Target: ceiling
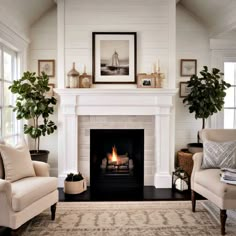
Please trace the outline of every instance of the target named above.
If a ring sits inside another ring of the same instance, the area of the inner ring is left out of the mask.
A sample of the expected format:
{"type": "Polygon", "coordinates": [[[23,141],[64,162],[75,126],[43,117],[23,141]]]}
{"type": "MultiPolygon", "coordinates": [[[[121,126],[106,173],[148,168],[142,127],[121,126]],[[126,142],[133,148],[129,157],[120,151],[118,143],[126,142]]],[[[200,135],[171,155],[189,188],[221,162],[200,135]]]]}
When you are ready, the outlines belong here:
{"type": "Polygon", "coordinates": [[[27,35],[30,29],[30,26],[36,22],[41,16],[56,4],[54,0],[0,0],[0,20],[1,20],[12,27],[17,30],[24,35],[27,35]]]}
{"type": "Polygon", "coordinates": [[[209,33],[212,37],[216,37],[222,34],[224,34],[236,29],[236,1],[234,0],[179,0],[176,4],[180,4],[190,12],[196,17],[209,29],[209,33]]]}
{"type": "MultiPolygon", "coordinates": [[[[215,37],[219,37],[225,34],[229,34],[229,32],[236,31],[236,0],[176,0],[176,4],[180,4],[194,16],[197,18],[208,28],[210,36],[215,37]]],[[[28,35],[31,26],[43,15],[56,4],[56,0],[0,0],[0,21],[3,20],[11,25],[15,29],[16,29],[25,35],[28,35]]]]}

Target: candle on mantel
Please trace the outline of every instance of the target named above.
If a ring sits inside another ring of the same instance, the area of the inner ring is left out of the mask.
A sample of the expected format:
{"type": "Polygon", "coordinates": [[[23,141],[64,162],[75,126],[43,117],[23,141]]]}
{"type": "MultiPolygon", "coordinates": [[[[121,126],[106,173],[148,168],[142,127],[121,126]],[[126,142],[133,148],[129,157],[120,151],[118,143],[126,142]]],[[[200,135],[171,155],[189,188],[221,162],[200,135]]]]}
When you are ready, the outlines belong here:
{"type": "Polygon", "coordinates": [[[157,59],[156,66],[156,72],[160,73],[160,61],[161,60],[157,59]]]}
{"type": "Polygon", "coordinates": [[[86,74],[86,65],[84,63],[84,74],[86,74]]]}

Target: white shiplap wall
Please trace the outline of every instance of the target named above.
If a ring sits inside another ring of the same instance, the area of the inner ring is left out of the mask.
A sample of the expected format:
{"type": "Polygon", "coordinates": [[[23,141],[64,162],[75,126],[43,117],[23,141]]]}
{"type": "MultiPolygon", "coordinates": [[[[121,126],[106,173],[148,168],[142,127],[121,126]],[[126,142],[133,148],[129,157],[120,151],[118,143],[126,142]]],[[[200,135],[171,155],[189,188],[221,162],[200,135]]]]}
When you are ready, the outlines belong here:
{"type": "MultiPolygon", "coordinates": [[[[210,67],[209,41],[208,32],[206,28],[193,16],[188,12],[179,4],[177,5],[176,34],[176,73],[177,77],[176,82],[176,87],[179,87],[179,81],[187,81],[191,77],[180,77],[180,59],[197,59],[197,69],[198,73],[202,69],[204,65],[208,65],[210,67]]],[[[197,142],[197,132],[201,129],[202,125],[201,120],[196,120],[194,117],[194,113],[190,114],[187,106],[186,108],[182,102],[184,100],[177,95],[176,98],[176,135],[175,144],[176,150],[186,147],[186,144],[193,142],[197,142]]]]}
{"type": "MultiPolygon", "coordinates": [[[[139,0],[117,1],[99,0],[94,4],[95,1],[89,0],[66,0],[65,5],[65,35],[64,42],[65,62],[65,74],[71,69],[73,60],[81,73],[85,63],[88,69],[88,73],[91,73],[92,67],[92,31],[137,31],[138,38],[137,39],[138,56],[137,61],[138,72],[151,72],[151,64],[155,62],[158,57],[161,61],[161,66],[168,75],[171,72],[167,70],[169,61],[172,54],[169,47],[169,28],[170,12],[167,0],[149,0],[145,1],[139,0]]],[[[180,6],[177,6],[177,18],[176,51],[177,55],[176,60],[177,69],[176,67],[177,79],[174,77],[174,83],[179,87],[179,81],[183,81],[187,79],[179,76],[179,66],[181,58],[196,58],[198,61],[198,69],[203,66],[209,64],[209,47],[208,35],[205,27],[184,9],[180,6]]],[[[56,48],[57,40],[61,40],[57,35],[57,13],[55,8],[41,18],[31,29],[30,68],[33,71],[37,71],[37,59],[56,59],[57,54],[61,50],[56,48]]],[[[196,121],[193,115],[188,113],[188,109],[183,106],[182,101],[177,94],[176,99],[176,150],[184,147],[187,143],[196,141],[196,133],[201,127],[201,121],[196,121]]],[[[42,140],[42,148],[47,148],[51,151],[50,164],[54,169],[53,173],[58,174],[56,173],[57,163],[57,133],[42,140]]],[[[55,80],[58,84],[59,73],[55,80]]],[[[61,59],[57,58],[56,64],[61,59]]],[[[54,116],[57,117],[57,112],[54,116]]],[[[62,78],[65,78],[63,74],[62,78]]]]}
{"type": "MultiPolygon", "coordinates": [[[[57,59],[57,8],[55,7],[49,11],[41,18],[31,27],[30,35],[31,39],[30,49],[30,53],[29,58],[30,56],[29,70],[38,73],[38,60],[43,59],[41,60],[50,59],[57,59]]],[[[43,137],[41,139],[40,149],[45,149],[50,151],[49,158],[49,162],[51,169],[51,175],[57,176],[57,151],[58,147],[57,140],[57,132],[49,136],[43,137]]],[[[50,78],[50,83],[54,83],[56,87],[57,81],[57,73],[55,78],[50,78]]],[[[57,124],[57,109],[52,117],[52,118],[57,124]]],[[[31,146],[33,143],[31,141],[31,146]]]]}
{"type": "MultiPolygon", "coordinates": [[[[92,32],[97,32],[101,31],[108,32],[137,32],[137,72],[144,72],[148,73],[152,72],[154,63],[159,59],[161,63],[161,69],[167,73],[168,72],[170,51],[169,50],[172,38],[170,39],[171,32],[175,32],[175,25],[172,23],[175,22],[175,16],[173,15],[173,22],[169,16],[171,7],[175,1],[169,0],[135,0],[100,0],[96,1],[92,0],[65,0],[65,75],[71,68],[73,62],[76,62],[76,66],[79,72],[83,72],[83,65],[87,65],[87,72],[91,74],[92,70],[92,32]]],[[[176,78],[171,78],[173,82],[176,78]]]]}

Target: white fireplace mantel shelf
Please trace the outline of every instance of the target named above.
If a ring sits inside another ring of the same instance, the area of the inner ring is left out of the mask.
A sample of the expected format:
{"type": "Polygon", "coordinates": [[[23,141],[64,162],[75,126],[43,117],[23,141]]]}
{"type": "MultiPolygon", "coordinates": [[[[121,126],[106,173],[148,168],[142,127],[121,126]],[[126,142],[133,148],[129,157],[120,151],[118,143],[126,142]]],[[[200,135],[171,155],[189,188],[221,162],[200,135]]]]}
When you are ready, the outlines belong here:
{"type": "Polygon", "coordinates": [[[173,117],[174,111],[174,97],[179,89],[149,88],[97,88],[81,89],[77,89],[54,89],[54,92],[59,95],[58,128],[58,164],[59,186],[62,187],[66,174],[74,171],[78,172],[78,159],[80,158],[78,154],[78,116],[97,116],[101,115],[105,116],[120,115],[135,115],[140,116],[151,115],[155,117],[155,128],[153,126],[155,138],[154,145],[155,171],[153,183],[156,188],[167,188],[171,187],[171,170],[173,169],[174,143],[173,117]]]}
{"type": "Polygon", "coordinates": [[[54,89],[55,93],[56,93],[61,97],[60,102],[63,109],[63,114],[91,115],[153,115],[162,113],[165,114],[168,112],[165,108],[170,109],[173,105],[173,96],[177,93],[177,89],[140,88],[130,89],[112,89],[91,88],[89,89],[54,89]]]}
{"type": "Polygon", "coordinates": [[[54,89],[55,92],[61,95],[70,95],[89,94],[128,94],[126,93],[133,94],[157,94],[164,95],[162,94],[170,95],[174,95],[177,93],[178,89],[158,88],[112,88],[82,88],[84,89],[78,88],[65,88],[63,89],[54,89]]]}

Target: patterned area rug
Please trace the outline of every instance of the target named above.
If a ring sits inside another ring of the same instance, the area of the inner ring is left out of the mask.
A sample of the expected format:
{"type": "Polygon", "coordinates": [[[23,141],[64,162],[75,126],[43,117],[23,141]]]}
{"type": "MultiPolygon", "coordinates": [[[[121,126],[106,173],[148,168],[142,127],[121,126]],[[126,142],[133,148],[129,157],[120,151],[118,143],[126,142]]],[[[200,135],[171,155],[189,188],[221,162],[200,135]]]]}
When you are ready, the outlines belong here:
{"type": "MultiPolygon", "coordinates": [[[[191,213],[191,201],[173,201],[169,202],[158,201],[154,202],[67,202],[62,202],[58,203],[55,222],[50,220],[50,211],[45,211],[21,227],[19,234],[23,236],[68,236],[145,236],[182,236],[187,235],[189,236],[220,235],[220,225],[218,221],[219,210],[215,207],[206,201],[197,201],[196,213],[191,213]]],[[[227,235],[235,235],[236,229],[236,216],[233,212],[234,216],[230,216],[227,222],[227,235]]]]}

